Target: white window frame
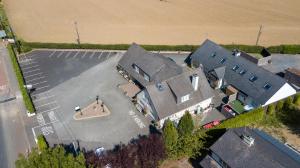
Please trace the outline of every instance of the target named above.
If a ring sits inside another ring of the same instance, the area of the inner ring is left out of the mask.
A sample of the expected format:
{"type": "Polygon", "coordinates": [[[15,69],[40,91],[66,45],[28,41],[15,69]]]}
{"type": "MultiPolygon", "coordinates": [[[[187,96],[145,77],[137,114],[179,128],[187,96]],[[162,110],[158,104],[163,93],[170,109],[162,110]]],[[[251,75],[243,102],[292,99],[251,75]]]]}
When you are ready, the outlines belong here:
{"type": "Polygon", "coordinates": [[[189,93],[188,95],[182,96],[181,99],[181,103],[182,103],[189,100],[189,93]]]}

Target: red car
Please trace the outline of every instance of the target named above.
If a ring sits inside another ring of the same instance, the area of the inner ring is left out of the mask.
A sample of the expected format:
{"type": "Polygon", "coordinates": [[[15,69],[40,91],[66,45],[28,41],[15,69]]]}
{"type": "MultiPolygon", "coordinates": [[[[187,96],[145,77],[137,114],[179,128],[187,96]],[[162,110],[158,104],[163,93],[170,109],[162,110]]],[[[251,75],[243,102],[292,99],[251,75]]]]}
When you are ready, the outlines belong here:
{"type": "Polygon", "coordinates": [[[216,120],[211,122],[210,122],[204,125],[203,124],[203,128],[208,129],[213,128],[215,126],[220,124],[221,123],[220,120],[216,120]]]}

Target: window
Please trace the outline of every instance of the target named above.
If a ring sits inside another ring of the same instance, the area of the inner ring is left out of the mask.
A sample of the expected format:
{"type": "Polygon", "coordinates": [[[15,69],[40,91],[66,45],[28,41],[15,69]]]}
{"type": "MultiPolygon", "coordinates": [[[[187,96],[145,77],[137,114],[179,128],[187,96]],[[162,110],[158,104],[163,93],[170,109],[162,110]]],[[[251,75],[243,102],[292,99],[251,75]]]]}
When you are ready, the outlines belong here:
{"type": "Polygon", "coordinates": [[[149,80],[150,80],[148,75],[146,74],[144,74],[144,79],[149,82],[149,80]]]}
{"type": "Polygon", "coordinates": [[[239,73],[240,75],[244,75],[247,71],[244,69],[242,69],[239,73]]]}
{"type": "Polygon", "coordinates": [[[234,71],[236,71],[239,67],[240,66],[236,65],[231,69],[234,71]]]}
{"type": "Polygon", "coordinates": [[[225,58],[222,58],[220,62],[221,63],[223,64],[226,60],[225,58]]]}
{"type": "Polygon", "coordinates": [[[216,52],[213,52],[211,55],[211,57],[215,57],[216,56],[216,52]]]}
{"type": "Polygon", "coordinates": [[[138,74],[139,72],[139,67],[138,67],[134,64],[133,63],[133,67],[138,74]]]}
{"type": "Polygon", "coordinates": [[[258,77],[254,75],[252,76],[248,79],[252,82],[256,81],[258,78],[258,77]]]}
{"type": "Polygon", "coordinates": [[[266,90],[268,90],[272,87],[271,84],[267,83],[266,83],[263,88],[266,90]]]}
{"type": "Polygon", "coordinates": [[[181,99],[181,103],[185,102],[185,101],[189,100],[189,95],[184,95],[186,96],[182,96],[181,99]]]}

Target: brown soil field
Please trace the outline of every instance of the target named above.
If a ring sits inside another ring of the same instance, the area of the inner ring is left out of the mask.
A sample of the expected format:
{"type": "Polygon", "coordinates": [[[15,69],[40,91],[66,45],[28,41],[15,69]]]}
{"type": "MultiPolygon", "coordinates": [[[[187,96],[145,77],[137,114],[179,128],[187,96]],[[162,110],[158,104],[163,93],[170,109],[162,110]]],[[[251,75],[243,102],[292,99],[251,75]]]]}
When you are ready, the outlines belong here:
{"type": "Polygon", "coordinates": [[[4,5],[11,24],[14,30],[19,37],[27,41],[42,42],[76,42],[76,34],[74,22],[77,21],[81,42],[86,43],[118,44],[136,42],[142,44],[200,44],[204,39],[209,38],[221,44],[255,44],[259,28],[259,25],[263,25],[262,33],[259,44],[267,46],[281,44],[300,44],[300,0],[162,0],[55,0],[3,0],[4,5]]]}

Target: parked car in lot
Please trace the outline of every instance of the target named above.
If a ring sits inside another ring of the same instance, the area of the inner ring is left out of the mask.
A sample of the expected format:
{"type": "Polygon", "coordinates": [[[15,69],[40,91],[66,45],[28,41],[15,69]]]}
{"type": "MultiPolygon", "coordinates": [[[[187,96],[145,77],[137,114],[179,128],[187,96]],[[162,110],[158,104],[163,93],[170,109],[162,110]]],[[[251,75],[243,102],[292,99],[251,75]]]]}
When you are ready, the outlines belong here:
{"type": "Polygon", "coordinates": [[[204,125],[203,124],[203,128],[208,129],[215,127],[215,126],[220,124],[221,123],[220,120],[216,120],[211,122],[210,122],[204,125]]]}

